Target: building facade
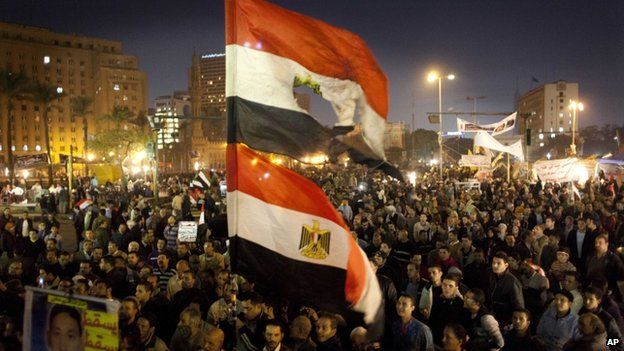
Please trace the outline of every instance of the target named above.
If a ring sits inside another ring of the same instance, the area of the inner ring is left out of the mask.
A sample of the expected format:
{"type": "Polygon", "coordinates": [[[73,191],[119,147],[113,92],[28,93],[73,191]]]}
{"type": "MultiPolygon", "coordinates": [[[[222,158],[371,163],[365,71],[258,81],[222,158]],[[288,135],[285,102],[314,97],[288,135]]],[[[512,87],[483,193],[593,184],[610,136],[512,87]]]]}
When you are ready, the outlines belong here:
{"type": "MultiPolygon", "coordinates": [[[[23,74],[33,81],[48,84],[63,90],[65,96],[57,101],[48,113],[50,142],[53,162],[58,162],[61,155],[70,153],[70,145],[80,152],[84,151],[85,141],[83,125],[88,126],[87,136],[90,138],[103,128],[111,128],[108,124],[99,121],[98,117],[112,112],[114,106],[126,106],[135,114],[145,113],[147,109],[147,81],[146,74],[138,69],[138,57],[123,55],[122,42],[103,39],[57,33],[45,28],[5,23],[0,23],[0,69],[23,74]],[[70,99],[75,96],[89,97],[93,101],[84,124],[82,118],[73,115],[70,106],[70,99]]],[[[7,162],[8,132],[12,133],[13,147],[16,155],[37,153],[46,151],[46,143],[39,105],[28,98],[15,101],[13,131],[7,131],[5,122],[0,125],[0,163],[7,162]]],[[[7,118],[5,97],[0,97],[0,116],[7,118]]]]}
{"type": "Polygon", "coordinates": [[[556,82],[543,85],[531,90],[520,97],[518,101],[518,112],[523,130],[530,129],[531,146],[543,144],[543,139],[561,133],[571,135],[573,128],[573,111],[570,107],[570,101],[578,101],[579,93],[578,83],[569,83],[561,80],[556,82]]]}
{"type": "Polygon", "coordinates": [[[159,96],[154,100],[153,105],[154,116],[160,120],[160,128],[157,132],[157,144],[159,151],[159,163],[163,172],[184,172],[190,170],[190,137],[188,134],[191,130],[185,127],[192,122],[189,118],[191,117],[191,101],[190,94],[186,91],[176,91],[171,95],[159,96]]]}
{"type": "Polygon", "coordinates": [[[193,54],[191,67],[189,71],[189,91],[191,98],[191,107],[192,113],[195,118],[187,127],[190,138],[190,149],[194,157],[193,162],[196,167],[220,169],[225,168],[226,130],[225,65],[225,54],[221,53],[202,55],[193,54]]]}

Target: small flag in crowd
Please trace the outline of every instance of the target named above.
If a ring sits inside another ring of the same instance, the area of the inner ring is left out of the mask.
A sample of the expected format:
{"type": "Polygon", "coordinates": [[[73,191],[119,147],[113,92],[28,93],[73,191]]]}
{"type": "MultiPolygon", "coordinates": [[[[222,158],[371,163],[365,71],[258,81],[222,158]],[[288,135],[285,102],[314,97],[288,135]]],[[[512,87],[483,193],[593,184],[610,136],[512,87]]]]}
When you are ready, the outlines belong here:
{"type": "Polygon", "coordinates": [[[200,170],[193,180],[189,186],[189,195],[191,199],[191,204],[196,204],[199,198],[200,194],[203,194],[210,186],[210,181],[206,176],[203,171],[200,170]]]}
{"type": "Polygon", "coordinates": [[[91,199],[83,199],[77,202],[76,202],[75,206],[79,207],[80,210],[84,210],[93,204],[93,203],[91,199]]]}

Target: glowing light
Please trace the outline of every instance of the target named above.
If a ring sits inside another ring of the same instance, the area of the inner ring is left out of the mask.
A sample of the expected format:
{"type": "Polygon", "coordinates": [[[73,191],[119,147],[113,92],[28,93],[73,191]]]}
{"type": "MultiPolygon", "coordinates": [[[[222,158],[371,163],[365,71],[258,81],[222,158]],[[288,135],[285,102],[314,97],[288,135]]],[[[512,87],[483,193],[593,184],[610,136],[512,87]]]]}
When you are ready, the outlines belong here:
{"type": "Polygon", "coordinates": [[[93,161],[95,159],[95,155],[92,153],[87,154],[87,157],[86,157],[88,161],[93,161]]]}
{"type": "Polygon", "coordinates": [[[449,74],[447,77],[448,80],[453,80],[457,77],[453,74],[449,74]]]}
{"type": "Polygon", "coordinates": [[[36,151],[41,151],[41,146],[40,145],[36,145],[35,148],[36,151]]]}
{"type": "Polygon", "coordinates": [[[270,173],[268,172],[267,172],[263,174],[263,177],[265,180],[269,178],[270,177],[270,173]]]}
{"type": "Polygon", "coordinates": [[[143,150],[134,155],[132,162],[133,164],[137,164],[139,163],[146,158],[146,152],[143,150]]]}
{"type": "Polygon", "coordinates": [[[278,165],[282,165],[284,162],[283,158],[275,157],[270,161],[274,164],[278,165]]]}
{"type": "Polygon", "coordinates": [[[258,159],[257,158],[253,158],[251,162],[252,166],[256,166],[258,162],[258,159]]]}
{"type": "Polygon", "coordinates": [[[417,178],[416,172],[409,172],[407,175],[408,180],[410,183],[411,184],[415,186],[416,184],[416,176],[417,178]]]}
{"type": "Polygon", "coordinates": [[[302,161],[305,163],[317,165],[322,164],[328,161],[328,159],[327,155],[323,154],[315,154],[308,156],[304,157],[302,161]]]}
{"type": "Polygon", "coordinates": [[[111,157],[115,155],[116,154],[112,151],[111,150],[108,154],[110,158],[111,157]]]}
{"type": "Polygon", "coordinates": [[[436,159],[431,159],[429,162],[430,165],[436,165],[438,164],[438,160],[436,159]]]}
{"type": "Polygon", "coordinates": [[[63,88],[61,87],[57,87],[56,91],[58,95],[59,94],[62,94],[63,92],[63,88]]]}
{"type": "Polygon", "coordinates": [[[143,172],[146,173],[150,171],[151,169],[151,167],[147,165],[144,165],[142,168],[143,172]]]}
{"type": "Polygon", "coordinates": [[[573,166],[573,171],[577,179],[577,180],[580,184],[584,184],[589,178],[589,176],[588,172],[586,168],[579,164],[577,164],[573,166]]]}
{"type": "Polygon", "coordinates": [[[24,170],[22,174],[23,174],[23,178],[26,179],[30,176],[30,172],[28,170],[24,170]]]}
{"type": "Polygon", "coordinates": [[[438,79],[439,77],[439,76],[438,72],[434,71],[433,71],[428,74],[427,79],[428,82],[432,82],[438,79]]]}
{"type": "Polygon", "coordinates": [[[200,169],[200,165],[198,161],[195,161],[193,167],[195,171],[198,171],[200,169]]]}
{"type": "Polygon", "coordinates": [[[546,155],[547,159],[551,160],[549,159],[551,159],[551,155],[549,151],[546,155]]]}
{"type": "Polygon", "coordinates": [[[141,173],[141,168],[137,166],[132,166],[131,169],[132,174],[135,175],[139,173],[140,171],[141,173]]]}

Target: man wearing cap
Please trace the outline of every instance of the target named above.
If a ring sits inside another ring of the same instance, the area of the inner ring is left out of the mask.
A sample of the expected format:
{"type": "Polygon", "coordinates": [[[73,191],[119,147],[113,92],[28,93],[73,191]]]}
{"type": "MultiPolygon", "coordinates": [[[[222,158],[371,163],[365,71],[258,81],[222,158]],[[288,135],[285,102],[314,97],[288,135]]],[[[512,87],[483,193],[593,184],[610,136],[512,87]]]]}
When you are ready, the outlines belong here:
{"type": "Polygon", "coordinates": [[[571,340],[575,340],[581,337],[580,333],[577,326],[578,319],[578,315],[571,311],[570,307],[573,300],[572,294],[569,291],[561,290],[556,293],[553,305],[543,314],[537,327],[537,334],[544,342],[548,350],[556,351],[560,351],[567,342],[571,340]]]}

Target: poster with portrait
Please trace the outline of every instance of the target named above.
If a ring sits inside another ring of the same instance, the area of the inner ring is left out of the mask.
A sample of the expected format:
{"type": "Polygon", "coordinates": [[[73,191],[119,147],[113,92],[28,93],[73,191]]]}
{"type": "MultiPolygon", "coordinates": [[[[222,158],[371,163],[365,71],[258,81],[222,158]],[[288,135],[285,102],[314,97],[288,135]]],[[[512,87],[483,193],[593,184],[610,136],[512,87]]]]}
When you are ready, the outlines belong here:
{"type": "Polygon", "coordinates": [[[59,350],[76,351],[116,350],[119,346],[118,312],[120,305],[119,301],[91,297],[87,296],[71,295],[58,291],[31,287],[26,287],[26,292],[23,329],[24,333],[23,351],[31,350],[36,351],[42,350],[55,351],[59,350]]]}

